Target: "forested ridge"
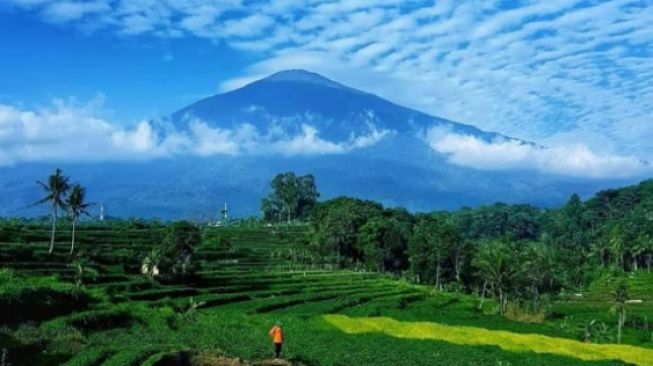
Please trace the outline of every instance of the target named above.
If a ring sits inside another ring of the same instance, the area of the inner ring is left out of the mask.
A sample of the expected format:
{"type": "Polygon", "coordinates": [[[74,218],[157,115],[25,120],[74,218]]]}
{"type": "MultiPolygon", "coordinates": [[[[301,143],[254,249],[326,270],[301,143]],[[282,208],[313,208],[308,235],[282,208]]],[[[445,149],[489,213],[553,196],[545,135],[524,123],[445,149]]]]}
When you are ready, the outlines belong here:
{"type": "Polygon", "coordinates": [[[345,197],[341,197],[318,203],[308,217],[310,232],[308,243],[321,261],[337,263],[343,267],[402,274],[417,282],[455,291],[478,292],[481,296],[493,294],[504,306],[510,299],[539,309],[542,296],[563,296],[571,291],[581,291],[594,280],[608,274],[651,270],[653,263],[653,180],[646,180],[635,186],[602,191],[584,202],[576,193],[559,209],[544,209],[528,205],[509,205],[500,203],[476,208],[464,208],[453,212],[441,211],[413,214],[401,208],[386,208],[375,202],[345,197]]]}

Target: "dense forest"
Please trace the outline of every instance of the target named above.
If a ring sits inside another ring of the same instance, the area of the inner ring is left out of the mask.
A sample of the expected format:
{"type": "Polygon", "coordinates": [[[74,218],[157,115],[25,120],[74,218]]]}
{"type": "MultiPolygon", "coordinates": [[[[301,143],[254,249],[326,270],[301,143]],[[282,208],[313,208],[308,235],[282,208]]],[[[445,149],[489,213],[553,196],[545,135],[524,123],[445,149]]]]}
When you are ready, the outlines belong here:
{"type": "MultiPolygon", "coordinates": [[[[563,297],[574,291],[580,291],[591,282],[607,274],[651,270],[653,263],[653,179],[631,187],[601,191],[585,202],[575,193],[562,208],[543,209],[527,205],[509,205],[500,203],[476,208],[465,208],[452,212],[441,211],[413,214],[402,208],[385,208],[379,203],[347,197],[340,197],[317,203],[308,200],[311,213],[284,217],[306,221],[310,228],[307,243],[316,262],[336,263],[342,268],[386,272],[404,276],[418,283],[434,285],[441,290],[475,292],[482,296],[495,296],[504,312],[509,301],[537,310],[552,296],[563,297]]],[[[284,211],[307,212],[295,198],[297,205],[284,211]]],[[[273,183],[272,188],[280,197],[285,191],[273,183]]]]}

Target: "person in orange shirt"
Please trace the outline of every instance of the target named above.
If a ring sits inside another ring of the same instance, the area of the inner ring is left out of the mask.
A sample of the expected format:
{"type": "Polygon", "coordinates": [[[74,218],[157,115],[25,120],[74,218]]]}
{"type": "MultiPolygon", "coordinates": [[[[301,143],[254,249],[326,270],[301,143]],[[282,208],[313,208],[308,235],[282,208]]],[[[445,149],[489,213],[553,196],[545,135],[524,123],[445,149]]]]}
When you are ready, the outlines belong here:
{"type": "Polygon", "coordinates": [[[281,327],[282,325],[281,321],[277,321],[269,332],[270,337],[271,337],[274,344],[275,354],[275,358],[281,358],[282,349],[284,338],[283,332],[281,327]]]}

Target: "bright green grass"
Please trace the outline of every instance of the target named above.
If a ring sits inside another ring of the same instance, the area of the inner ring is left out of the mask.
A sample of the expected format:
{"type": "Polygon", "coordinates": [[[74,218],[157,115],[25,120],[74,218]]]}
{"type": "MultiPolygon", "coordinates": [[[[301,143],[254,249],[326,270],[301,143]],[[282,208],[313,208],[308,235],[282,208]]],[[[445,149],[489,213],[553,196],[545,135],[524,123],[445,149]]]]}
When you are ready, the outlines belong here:
{"type": "Polygon", "coordinates": [[[496,346],[506,351],[522,353],[526,352],[543,353],[578,358],[584,360],[619,360],[641,366],[653,366],[653,350],[625,345],[605,345],[589,344],[576,341],[533,334],[519,334],[503,331],[496,331],[473,327],[443,325],[438,323],[418,322],[403,322],[388,318],[351,318],[344,315],[325,315],[324,319],[330,324],[348,334],[381,333],[396,338],[406,339],[439,340],[459,345],[487,345],[496,346]]]}
{"type": "MultiPolygon", "coordinates": [[[[503,344],[488,342],[458,344],[450,339],[432,339],[396,338],[380,332],[346,333],[329,321],[325,314],[343,314],[355,319],[359,317],[388,317],[402,325],[424,322],[449,327],[457,331],[468,328],[484,334],[504,334],[510,339],[525,339],[528,346],[533,335],[562,344],[578,337],[576,326],[592,316],[613,323],[616,319],[607,301],[595,301],[591,307],[578,301],[553,305],[560,318],[540,324],[526,324],[508,320],[494,313],[495,304],[489,301],[479,310],[475,296],[444,294],[378,274],[335,271],[299,266],[290,262],[288,250],[298,245],[293,238],[301,235],[303,228],[282,231],[270,228],[212,228],[204,232],[205,242],[197,254],[205,266],[196,284],[162,285],[145,279],[137,273],[139,262],[154,244],[159,242],[164,230],[160,228],[119,231],[104,227],[80,228],[80,234],[84,257],[98,273],[95,278],[85,278],[86,288],[99,301],[83,311],[58,313],[23,329],[0,329],[0,340],[5,332],[14,345],[26,342],[29,347],[41,347],[50,354],[62,354],[47,361],[40,352],[22,352],[12,344],[9,354],[12,364],[58,365],[66,361],[71,365],[151,365],[171,351],[189,349],[223,353],[252,360],[270,358],[272,350],[267,332],[276,319],[283,319],[287,340],[284,352],[286,356],[310,366],[363,365],[544,366],[555,365],[624,365],[623,361],[598,360],[592,361],[554,352],[538,353],[536,349],[511,349],[503,344]],[[192,297],[197,302],[207,302],[190,316],[183,316],[192,297]],[[72,338],[82,347],[73,351],[67,343],[72,338]],[[221,247],[221,239],[229,240],[233,248],[226,250],[221,247]],[[561,327],[562,319],[570,319],[568,327],[561,327]]],[[[47,256],[48,229],[20,232],[26,243],[0,243],[0,263],[21,268],[18,273],[39,273],[39,264],[49,262],[47,273],[58,273],[63,280],[73,281],[63,235],[54,256],[47,256]]],[[[51,287],[70,293],[73,289],[70,284],[37,276],[27,276],[23,282],[28,287],[51,287]]],[[[650,331],[626,329],[624,342],[651,349],[650,331]]],[[[641,315],[652,309],[648,304],[642,304],[641,315]]],[[[639,316],[635,307],[629,307],[629,315],[639,316]]],[[[12,235],[0,233],[8,241],[12,235]]],[[[8,291],[18,291],[10,285],[8,291]]]]}

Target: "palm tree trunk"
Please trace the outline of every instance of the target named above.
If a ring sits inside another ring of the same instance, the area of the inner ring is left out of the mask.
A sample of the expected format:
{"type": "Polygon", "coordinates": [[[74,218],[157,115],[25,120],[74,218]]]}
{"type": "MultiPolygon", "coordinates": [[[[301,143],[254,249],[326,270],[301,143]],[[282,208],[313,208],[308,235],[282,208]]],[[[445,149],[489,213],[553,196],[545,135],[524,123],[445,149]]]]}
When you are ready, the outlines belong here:
{"type": "Polygon", "coordinates": [[[74,251],[75,240],[76,218],[74,215],[72,218],[72,235],[71,246],[70,255],[72,255],[74,251]]]}
{"type": "Polygon", "coordinates": [[[51,239],[49,251],[49,255],[53,253],[55,237],[56,233],[57,210],[57,208],[56,204],[54,204],[52,209],[51,216],[51,221],[52,225],[51,232],[51,239]]]}
{"type": "Polygon", "coordinates": [[[461,282],[461,272],[462,260],[460,256],[456,254],[454,262],[455,276],[457,282],[461,282]]]}
{"type": "Polygon", "coordinates": [[[624,316],[623,312],[624,310],[622,309],[619,315],[618,324],[618,325],[617,343],[620,344],[621,344],[622,335],[622,331],[624,322],[624,316]]]}
{"type": "Polygon", "coordinates": [[[482,288],[481,292],[480,301],[478,308],[480,310],[482,309],[485,301],[486,292],[487,288],[487,281],[485,281],[482,288]]]}

